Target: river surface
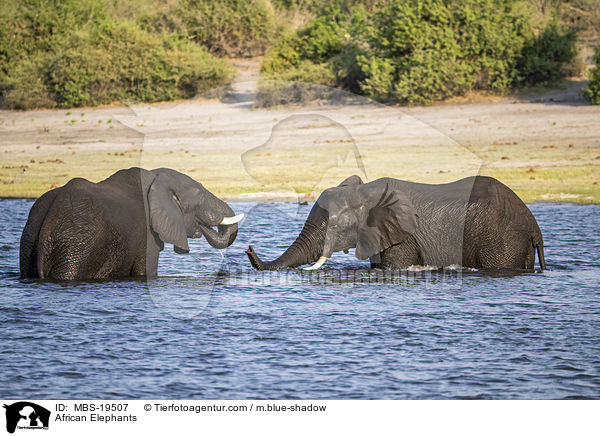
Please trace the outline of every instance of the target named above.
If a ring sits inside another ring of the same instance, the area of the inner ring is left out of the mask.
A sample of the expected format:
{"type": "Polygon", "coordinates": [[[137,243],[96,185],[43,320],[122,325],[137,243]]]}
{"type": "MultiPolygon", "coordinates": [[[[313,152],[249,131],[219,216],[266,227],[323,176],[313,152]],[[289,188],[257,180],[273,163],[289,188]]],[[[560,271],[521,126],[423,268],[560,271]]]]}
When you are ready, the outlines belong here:
{"type": "Polygon", "coordinates": [[[0,200],[0,398],[63,399],[95,398],[110,399],[146,398],[177,399],[535,399],[600,398],[600,205],[536,204],[530,206],[543,232],[548,270],[541,273],[490,273],[458,270],[434,271],[425,269],[392,273],[373,270],[350,254],[336,253],[320,272],[253,272],[244,251],[250,243],[263,259],[272,259],[295,239],[311,207],[287,203],[230,203],[235,211],[247,213],[235,243],[223,253],[211,248],[203,239],[190,241],[190,255],[176,255],[168,244],[160,257],[158,279],[125,281],[60,283],[19,280],[18,245],[32,200],[0,200]]]}

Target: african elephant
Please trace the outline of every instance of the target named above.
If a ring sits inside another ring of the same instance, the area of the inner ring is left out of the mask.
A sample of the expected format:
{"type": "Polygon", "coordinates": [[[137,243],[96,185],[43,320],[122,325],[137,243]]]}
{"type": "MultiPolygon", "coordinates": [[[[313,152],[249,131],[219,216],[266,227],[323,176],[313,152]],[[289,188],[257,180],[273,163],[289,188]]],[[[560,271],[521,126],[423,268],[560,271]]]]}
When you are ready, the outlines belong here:
{"type": "Polygon", "coordinates": [[[262,262],[250,245],[247,253],[251,263],[257,270],[275,270],[317,262],[310,269],[317,269],[335,252],[355,248],[355,256],[360,259],[370,259],[372,268],[400,269],[415,265],[430,265],[440,267],[455,265],[477,268],[533,269],[537,250],[541,269],[545,268],[542,234],[532,213],[513,191],[495,179],[481,176],[465,178],[451,183],[435,185],[416,183],[389,178],[383,178],[364,184],[359,176],[351,176],[338,186],[324,190],[313,207],[302,230],[297,238],[280,257],[270,262],[262,262]]]}
{"type": "Polygon", "coordinates": [[[148,171],[139,167],[119,171],[101,182],[93,183],[81,178],[72,179],[64,186],[45,193],[32,206],[20,243],[20,270],[22,278],[35,277],[61,280],[102,279],[132,276],[156,276],[159,253],[164,247],[164,242],[173,244],[176,253],[189,253],[187,238],[200,238],[203,234],[213,247],[223,249],[232,244],[237,234],[237,222],[243,218],[243,213],[236,216],[229,206],[187,175],[165,168],[148,171]]]}

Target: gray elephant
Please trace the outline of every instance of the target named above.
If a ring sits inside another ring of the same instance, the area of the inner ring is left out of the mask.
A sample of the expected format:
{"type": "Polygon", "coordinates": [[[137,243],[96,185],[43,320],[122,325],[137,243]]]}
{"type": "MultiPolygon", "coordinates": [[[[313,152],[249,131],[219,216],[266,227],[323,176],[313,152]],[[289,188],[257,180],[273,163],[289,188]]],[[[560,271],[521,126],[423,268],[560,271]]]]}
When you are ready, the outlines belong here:
{"type": "Polygon", "coordinates": [[[156,276],[159,254],[165,242],[173,244],[176,253],[189,253],[187,238],[200,238],[203,234],[213,247],[223,249],[232,244],[237,234],[237,223],[244,215],[235,215],[230,207],[188,176],[173,170],[164,168],[152,170],[131,168],[119,171],[100,183],[93,183],[81,178],[72,179],[65,186],[49,191],[39,198],[31,208],[20,242],[20,271],[23,278],[43,278],[61,280],[103,279],[133,276],[156,276]]]}
{"type": "Polygon", "coordinates": [[[257,270],[276,270],[317,262],[310,269],[319,268],[335,252],[355,248],[355,256],[360,259],[370,259],[372,268],[400,269],[415,265],[430,265],[440,267],[455,265],[478,268],[534,269],[536,249],[541,269],[545,268],[542,234],[532,213],[513,191],[495,179],[481,176],[471,177],[447,184],[431,185],[384,178],[364,184],[359,176],[351,176],[338,186],[325,190],[314,205],[299,236],[280,257],[270,262],[263,262],[250,245],[247,253],[251,263],[257,270]]]}

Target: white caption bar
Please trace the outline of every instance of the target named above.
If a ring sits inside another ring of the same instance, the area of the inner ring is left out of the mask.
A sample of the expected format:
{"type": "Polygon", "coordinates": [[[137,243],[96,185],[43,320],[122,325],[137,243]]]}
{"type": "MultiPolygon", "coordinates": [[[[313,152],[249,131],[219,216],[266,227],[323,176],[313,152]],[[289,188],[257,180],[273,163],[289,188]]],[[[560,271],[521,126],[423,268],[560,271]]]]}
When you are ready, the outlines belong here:
{"type": "Polygon", "coordinates": [[[592,430],[597,431],[597,401],[321,401],[228,401],[144,400],[103,401],[95,400],[59,401],[10,399],[0,401],[5,406],[0,421],[3,429],[20,436],[35,435],[57,435],[182,434],[214,434],[275,435],[337,434],[352,435],[379,434],[454,434],[464,436],[472,435],[541,434],[547,435],[586,434],[592,430]],[[44,428],[44,433],[33,432],[44,428]]]}

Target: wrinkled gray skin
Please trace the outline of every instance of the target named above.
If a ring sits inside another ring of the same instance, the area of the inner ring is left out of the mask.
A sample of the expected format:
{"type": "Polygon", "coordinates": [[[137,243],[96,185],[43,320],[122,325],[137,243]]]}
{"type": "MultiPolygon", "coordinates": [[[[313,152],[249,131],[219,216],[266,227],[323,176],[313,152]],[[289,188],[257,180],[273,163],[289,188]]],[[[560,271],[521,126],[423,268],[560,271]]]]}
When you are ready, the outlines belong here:
{"type": "Polygon", "coordinates": [[[355,254],[358,259],[370,259],[372,268],[400,269],[415,265],[430,265],[440,267],[455,265],[478,268],[534,269],[536,248],[541,267],[545,268],[542,234],[531,212],[512,190],[493,178],[477,176],[446,184],[432,185],[408,182],[390,178],[383,178],[364,184],[359,176],[352,176],[338,186],[325,190],[314,205],[299,236],[280,257],[270,262],[263,262],[250,245],[247,253],[251,263],[257,270],[276,270],[313,263],[322,257],[328,258],[335,252],[356,248],[355,254]]]}
{"type": "Polygon", "coordinates": [[[213,247],[222,249],[232,244],[237,234],[237,224],[219,226],[224,217],[234,216],[232,209],[191,178],[174,170],[162,168],[149,171],[137,167],[119,171],[102,182],[93,183],[81,178],[72,179],[64,186],[47,192],[36,201],[31,210],[20,242],[20,269],[22,278],[35,277],[60,280],[102,279],[133,276],[156,276],[159,254],[165,242],[173,244],[177,253],[189,253],[187,238],[200,238],[203,234],[213,247]]]}

